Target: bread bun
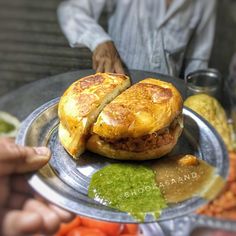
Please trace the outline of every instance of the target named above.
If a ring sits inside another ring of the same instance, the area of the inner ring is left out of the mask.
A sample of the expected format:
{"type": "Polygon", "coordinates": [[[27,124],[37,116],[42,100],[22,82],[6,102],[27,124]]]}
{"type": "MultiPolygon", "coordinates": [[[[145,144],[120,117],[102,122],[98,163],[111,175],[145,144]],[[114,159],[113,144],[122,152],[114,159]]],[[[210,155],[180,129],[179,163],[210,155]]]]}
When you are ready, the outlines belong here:
{"type": "Polygon", "coordinates": [[[71,85],[65,92],[61,98],[59,103],[58,112],[59,117],[60,121],[59,128],[59,139],[61,143],[68,153],[75,158],[77,157],[84,151],[87,138],[92,124],[96,121],[97,117],[106,104],[113,100],[113,99],[128,87],[130,86],[130,81],[129,77],[120,74],[104,73],[97,73],[97,74],[88,76],[78,80],[71,85]]]}
{"type": "Polygon", "coordinates": [[[144,160],[157,158],[166,154],[172,150],[175,145],[182,130],[182,111],[183,103],[181,95],[175,87],[170,83],[150,78],[148,78],[132,86],[117,97],[104,108],[99,115],[96,122],[92,128],[92,134],[87,143],[87,149],[93,152],[112,158],[130,160],[144,160]]]}

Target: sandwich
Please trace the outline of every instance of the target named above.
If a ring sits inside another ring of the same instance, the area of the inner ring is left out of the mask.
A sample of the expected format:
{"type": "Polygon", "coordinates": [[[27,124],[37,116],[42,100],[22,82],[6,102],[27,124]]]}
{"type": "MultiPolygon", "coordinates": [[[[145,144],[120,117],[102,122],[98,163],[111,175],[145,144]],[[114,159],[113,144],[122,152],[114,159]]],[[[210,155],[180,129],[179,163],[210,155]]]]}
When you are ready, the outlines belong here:
{"type": "Polygon", "coordinates": [[[86,148],[93,152],[110,158],[122,160],[145,160],[158,158],[170,152],[176,144],[178,139],[181,134],[183,127],[183,117],[182,115],[183,101],[181,96],[177,89],[170,83],[151,78],[147,78],[127,89],[104,107],[98,116],[95,123],[91,126],[90,136],[86,144],[86,148]]]}
{"type": "Polygon", "coordinates": [[[86,146],[86,142],[92,126],[96,122],[97,117],[104,107],[123,91],[130,86],[130,79],[126,75],[107,73],[98,73],[96,74],[85,77],[73,83],[65,92],[59,101],[58,110],[58,114],[60,122],[58,132],[59,140],[68,153],[75,158],[79,157],[84,151],[86,146]]]}

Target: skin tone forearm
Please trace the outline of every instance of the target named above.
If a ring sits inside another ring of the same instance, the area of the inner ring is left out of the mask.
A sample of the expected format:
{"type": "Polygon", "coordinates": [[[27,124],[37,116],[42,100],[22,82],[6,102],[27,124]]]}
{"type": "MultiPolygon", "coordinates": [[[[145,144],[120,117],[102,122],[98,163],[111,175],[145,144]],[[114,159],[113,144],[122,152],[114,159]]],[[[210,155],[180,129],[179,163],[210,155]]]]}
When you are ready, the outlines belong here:
{"type": "Polygon", "coordinates": [[[114,43],[111,41],[110,41],[98,45],[93,52],[93,58],[92,56],[93,64],[93,69],[97,71],[95,72],[107,72],[124,74],[124,71],[121,59],[118,52],[115,47],[114,43]]]}
{"type": "Polygon", "coordinates": [[[22,236],[31,235],[37,233],[43,233],[47,235],[52,235],[59,227],[61,222],[63,222],[73,219],[71,214],[52,205],[47,203],[41,199],[35,198],[25,179],[24,173],[26,173],[37,170],[45,165],[50,160],[50,150],[44,147],[37,148],[25,147],[16,145],[13,140],[5,138],[0,138],[0,190],[1,188],[0,197],[0,235],[9,236],[22,236]]]}
{"type": "MultiPolygon", "coordinates": [[[[105,72],[118,73],[125,74],[124,69],[122,61],[118,52],[113,42],[112,41],[108,41],[98,45],[93,52],[92,60],[93,62],[93,69],[97,72],[105,72]]],[[[171,4],[172,4],[173,0],[165,0],[166,5],[166,9],[168,9],[171,4]]]]}

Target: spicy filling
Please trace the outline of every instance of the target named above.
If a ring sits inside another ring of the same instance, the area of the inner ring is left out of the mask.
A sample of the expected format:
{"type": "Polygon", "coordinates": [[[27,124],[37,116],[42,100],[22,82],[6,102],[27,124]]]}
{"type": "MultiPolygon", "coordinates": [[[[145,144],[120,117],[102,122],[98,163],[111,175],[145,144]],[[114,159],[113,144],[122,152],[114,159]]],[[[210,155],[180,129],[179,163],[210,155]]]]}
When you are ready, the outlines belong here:
{"type": "Polygon", "coordinates": [[[134,152],[141,152],[152,149],[155,149],[167,144],[171,143],[174,139],[175,131],[178,126],[182,126],[182,115],[179,115],[169,126],[153,133],[141,136],[142,137],[134,138],[130,137],[124,138],[118,139],[120,140],[115,140],[104,138],[100,136],[101,139],[106,142],[110,144],[113,148],[117,150],[122,150],[134,152]]]}

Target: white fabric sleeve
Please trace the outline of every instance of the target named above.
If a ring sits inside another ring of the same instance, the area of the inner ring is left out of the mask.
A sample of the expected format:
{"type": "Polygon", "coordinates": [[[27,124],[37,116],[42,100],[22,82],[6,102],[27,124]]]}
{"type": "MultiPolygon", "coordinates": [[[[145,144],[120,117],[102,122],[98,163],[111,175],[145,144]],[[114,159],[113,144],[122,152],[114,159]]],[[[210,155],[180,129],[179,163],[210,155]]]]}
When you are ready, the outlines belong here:
{"type": "Polygon", "coordinates": [[[58,8],[58,17],[61,28],[67,39],[71,47],[77,47],[86,46],[92,51],[101,43],[112,40],[110,37],[98,23],[98,19],[105,5],[106,0],[68,0],[61,3],[58,8]]]}
{"type": "Polygon", "coordinates": [[[202,69],[206,69],[208,66],[208,62],[210,57],[214,39],[215,33],[216,6],[217,1],[215,0],[207,0],[209,1],[205,1],[202,5],[201,9],[202,13],[202,17],[194,33],[191,41],[188,47],[185,58],[185,76],[191,72],[195,70],[202,69]]]}

